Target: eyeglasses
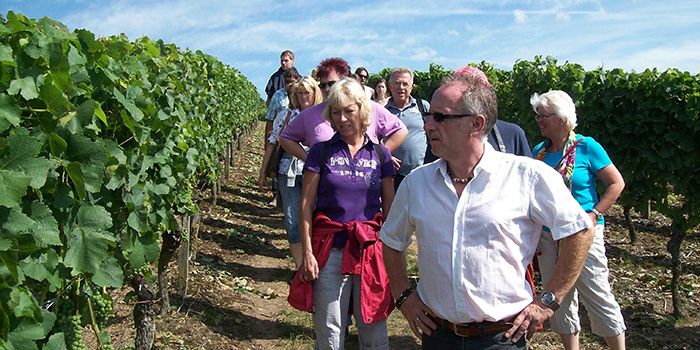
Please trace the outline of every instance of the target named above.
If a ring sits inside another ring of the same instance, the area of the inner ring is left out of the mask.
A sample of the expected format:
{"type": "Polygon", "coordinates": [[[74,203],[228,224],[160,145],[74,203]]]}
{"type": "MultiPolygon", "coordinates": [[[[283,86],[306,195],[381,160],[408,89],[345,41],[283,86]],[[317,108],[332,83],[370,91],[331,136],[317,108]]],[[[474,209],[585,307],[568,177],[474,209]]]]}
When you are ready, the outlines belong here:
{"type": "Polygon", "coordinates": [[[330,88],[338,81],[329,81],[327,82],[321,82],[319,85],[319,86],[321,89],[325,89],[326,87],[330,88]]]}
{"type": "Polygon", "coordinates": [[[542,119],[551,117],[556,115],[556,113],[549,113],[544,115],[536,114],[535,118],[537,122],[538,121],[542,119]]]}
{"type": "Polygon", "coordinates": [[[426,112],[421,115],[426,119],[430,118],[432,116],[436,122],[442,122],[446,119],[472,117],[476,115],[464,114],[450,114],[434,113],[426,112]]]}
{"type": "Polygon", "coordinates": [[[359,78],[363,79],[367,79],[369,77],[366,75],[359,75],[358,74],[359,78]]]}

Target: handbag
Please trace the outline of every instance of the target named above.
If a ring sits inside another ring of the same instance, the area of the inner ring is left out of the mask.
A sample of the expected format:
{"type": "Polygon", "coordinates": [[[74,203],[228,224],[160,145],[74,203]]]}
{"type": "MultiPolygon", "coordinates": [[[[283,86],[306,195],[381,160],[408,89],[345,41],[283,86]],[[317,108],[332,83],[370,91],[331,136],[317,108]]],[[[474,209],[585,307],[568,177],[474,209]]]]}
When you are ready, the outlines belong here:
{"type": "Polygon", "coordinates": [[[291,109],[288,113],[284,123],[277,137],[277,142],[273,146],[272,154],[265,170],[265,175],[270,178],[274,178],[278,172],[279,168],[279,164],[282,157],[285,151],[280,145],[279,137],[289,121],[292,112],[291,109]]]}

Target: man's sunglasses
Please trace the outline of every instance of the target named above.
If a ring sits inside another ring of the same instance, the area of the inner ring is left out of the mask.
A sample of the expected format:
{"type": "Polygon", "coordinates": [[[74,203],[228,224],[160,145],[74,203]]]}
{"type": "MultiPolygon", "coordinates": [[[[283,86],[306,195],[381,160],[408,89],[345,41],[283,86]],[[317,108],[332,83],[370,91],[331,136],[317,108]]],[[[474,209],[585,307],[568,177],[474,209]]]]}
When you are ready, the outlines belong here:
{"type": "Polygon", "coordinates": [[[427,120],[428,119],[432,116],[436,122],[442,122],[446,119],[458,118],[462,118],[475,116],[476,115],[464,114],[450,114],[434,113],[426,112],[422,114],[423,118],[427,120]]]}
{"type": "Polygon", "coordinates": [[[319,86],[321,89],[325,89],[326,87],[330,88],[338,81],[329,81],[327,82],[321,82],[319,85],[319,86]]]}

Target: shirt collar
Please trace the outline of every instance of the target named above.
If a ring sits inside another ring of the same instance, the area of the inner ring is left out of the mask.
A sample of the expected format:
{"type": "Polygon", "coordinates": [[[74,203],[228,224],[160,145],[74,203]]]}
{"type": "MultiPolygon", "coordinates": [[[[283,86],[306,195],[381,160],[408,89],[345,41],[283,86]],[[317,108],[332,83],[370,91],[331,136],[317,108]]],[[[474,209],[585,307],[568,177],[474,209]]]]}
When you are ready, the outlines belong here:
{"type": "MultiPolygon", "coordinates": [[[[488,173],[492,173],[496,172],[500,165],[502,161],[500,158],[501,153],[496,151],[488,142],[484,142],[484,152],[480,160],[475,167],[473,172],[475,179],[482,172],[488,173]]],[[[438,172],[446,179],[450,179],[447,173],[447,162],[441,158],[437,167],[436,170],[438,172]]]]}
{"type": "MultiPolygon", "coordinates": [[[[329,141],[330,144],[334,144],[340,142],[346,143],[342,140],[342,139],[336,131],[329,141]]],[[[367,146],[367,145],[374,144],[374,143],[370,137],[365,133],[365,141],[362,147],[360,148],[363,148],[367,146]]]]}
{"type": "MultiPolygon", "coordinates": [[[[405,108],[403,110],[408,109],[414,106],[418,106],[417,105],[416,99],[409,95],[409,102],[405,108]]],[[[399,110],[402,110],[402,109],[395,105],[393,96],[389,98],[387,102],[387,107],[389,107],[389,106],[399,110]]]]}

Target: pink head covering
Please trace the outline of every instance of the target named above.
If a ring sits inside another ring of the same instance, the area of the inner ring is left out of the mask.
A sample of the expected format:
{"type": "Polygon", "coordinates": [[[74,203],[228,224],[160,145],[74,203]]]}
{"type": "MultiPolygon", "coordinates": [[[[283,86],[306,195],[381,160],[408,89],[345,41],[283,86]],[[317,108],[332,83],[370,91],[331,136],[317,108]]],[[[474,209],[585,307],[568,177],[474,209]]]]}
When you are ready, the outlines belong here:
{"type": "Polygon", "coordinates": [[[459,75],[467,77],[473,77],[484,83],[487,87],[491,88],[492,85],[489,82],[486,76],[482,71],[477,68],[470,66],[465,66],[454,71],[453,74],[455,75],[459,75]]]}

